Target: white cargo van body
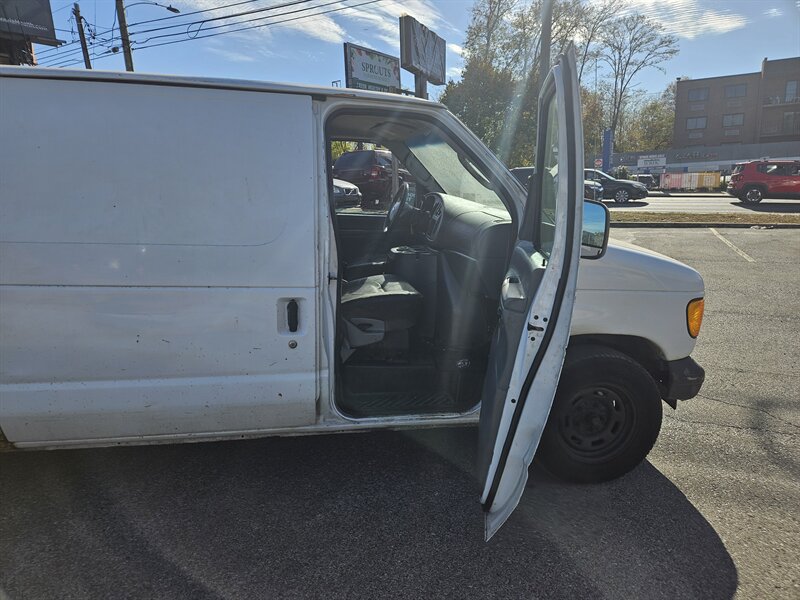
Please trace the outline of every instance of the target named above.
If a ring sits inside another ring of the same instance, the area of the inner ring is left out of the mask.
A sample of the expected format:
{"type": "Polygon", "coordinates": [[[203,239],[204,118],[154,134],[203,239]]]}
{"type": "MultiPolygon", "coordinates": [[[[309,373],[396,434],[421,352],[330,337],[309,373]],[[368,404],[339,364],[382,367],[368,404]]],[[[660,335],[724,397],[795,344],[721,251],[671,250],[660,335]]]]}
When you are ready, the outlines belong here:
{"type": "Polygon", "coordinates": [[[540,104],[544,123],[536,133],[541,180],[526,202],[509,171],[442,105],[390,95],[204,79],[0,68],[0,307],[0,441],[18,448],[180,441],[371,428],[473,423],[479,419],[479,469],[488,538],[502,525],[519,500],[554,397],[567,346],[582,243],[599,257],[607,245],[608,210],[596,203],[583,222],[583,148],[575,56],[561,55],[544,83],[540,104]],[[380,144],[404,161],[415,183],[403,182],[385,213],[342,214],[333,210],[332,146],[341,139],[380,144]],[[339,257],[355,241],[380,253],[368,273],[339,257]],[[403,270],[390,253],[411,257],[403,270]]]}
{"type": "Polygon", "coordinates": [[[244,91],[139,82],[123,84],[98,80],[52,80],[28,77],[0,79],[0,170],[2,174],[0,303],[3,431],[15,443],[121,440],[301,427],[316,423],[320,381],[318,333],[318,197],[315,128],[310,95],[244,91]],[[298,331],[289,332],[286,304],[293,299],[298,303],[298,331]]]}

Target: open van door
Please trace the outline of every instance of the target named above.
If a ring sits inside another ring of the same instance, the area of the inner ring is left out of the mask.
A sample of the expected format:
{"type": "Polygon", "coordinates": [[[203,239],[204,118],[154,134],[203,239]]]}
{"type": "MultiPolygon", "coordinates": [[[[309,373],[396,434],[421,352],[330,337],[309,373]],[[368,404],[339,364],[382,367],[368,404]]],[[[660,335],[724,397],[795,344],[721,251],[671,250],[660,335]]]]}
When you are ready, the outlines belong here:
{"type": "Polygon", "coordinates": [[[502,288],[499,321],[493,340],[483,393],[479,432],[478,475],[484,485],[481,499],[486,519],[485,533],[487,541],[500,528],[519,502],[527,480],[527,473],[545,427],[558,382],[568,340],[575,293],[581,242],[583,200],[583,142],[579,94],[574,49],[561,56],[545,80],[540,94],[535,175],[530,182],[526,207],[519,235],[502,288]]]}

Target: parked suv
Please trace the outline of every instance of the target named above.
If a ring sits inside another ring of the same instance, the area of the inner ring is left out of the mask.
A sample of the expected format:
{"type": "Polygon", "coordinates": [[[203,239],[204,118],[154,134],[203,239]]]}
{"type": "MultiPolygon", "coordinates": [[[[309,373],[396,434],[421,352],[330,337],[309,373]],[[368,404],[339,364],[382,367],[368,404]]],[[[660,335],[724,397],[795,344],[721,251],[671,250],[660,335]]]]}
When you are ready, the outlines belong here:
{"type": "Polygon", "coordinates": [[[635,200],[642,199],[648,196],[648,191],[645,185],[641,183],[633,181],[616,179],[601,171],[594,169],[585,169],[584,179],[595,181],[602,185],[604,190],[603,197],[607,199],[613,199],[617,203],[626,203],[630,200],[635,200]]]}
{"type": "MultiPolygon", "coordinates": [[[[333,166],[333,177],[347,181],[357,186],[360,190],[363,197],[363,202],[373,206],[388,203],[391,198],[392,174],[392,154],[387,150],[358,150],[343,153],[335,162],[333,166]]],[[[411,179],[409,172],[402,168],[398,168],[398,177],[400,184],[411,179]]]]}
{"type": "Polygon", "coordinates": [[[760,202],[764,198],[782,199],[787,198],[800,198],[800,161],[784,160],[763,160],[737,164],[734,168],[726,190],[729,194],[738,198],[744,203],[753,204],[760,202]]]}

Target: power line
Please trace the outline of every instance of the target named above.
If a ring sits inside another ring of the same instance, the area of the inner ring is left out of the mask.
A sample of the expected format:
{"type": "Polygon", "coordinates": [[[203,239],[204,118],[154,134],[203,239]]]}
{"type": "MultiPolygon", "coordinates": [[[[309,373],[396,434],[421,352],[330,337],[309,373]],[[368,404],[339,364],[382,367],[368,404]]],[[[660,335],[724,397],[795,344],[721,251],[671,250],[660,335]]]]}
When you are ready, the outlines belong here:
{"type": "MultiPolygon", "coordinates": [[[[44,66],[49,66],[54,63],[59,62],[68,57],[81,53],[82,49],[78,47],[67,50],[63,50],[55,54],[41,55],[37,56],[39,65],[44,66]]],[[[91,40],[89,47],[93,49],[98,46],[106,46],[114,43],[120,39],[118,37],[104,38],[100,37],[87,21],[86,23],[89,27],[89,32],[91,40]]]]}
{"type": "MultiPolygon", "coordinates": [[[[62,53],[66,47],[74,45],[79,43],[79,40],[73,40],[73,41],[61,45],[61,46],[49,48],[37,53],[37,58],[45,56],[49,59],[54,57],[58,54],[62,53]]],[[[110,32],[111,28],[100,32],[96,32],[95,36],[103,35],[110,32]]]]}
{"type": "Polygon", "coordinates": [[[210,18],[195,21],[178,23],[177,24],[137,31],[133,31],[131,35],[141,34],[155,32],[173,28],[186,26],[187,28],[193,25],[202,25],[206,23],[230,19],[237,17],[275,10],[309,2],[312,0],[292,0],[282,4],[272,5],[268,7],[210,18]]]}
{"type": "Polygon", "coordinates": [[[181,18],[194,15],[233,7],[260,1],[263,0],[241,0],[241,1],[233,3],[200,10],[193,11],[170,16],[136,22],[129,25],[129,27],[133,27],[144,24],[169,20],[177,18],[181,18]]]}
{"type": "MultiPolygon", "coordinates": [[[[200,24],[204,22],[213,21],[278,9],[301,3],[311,1],[309,0],[293,0],[293,1],[253,10],[210,19],[195,21],[178,23],[174,25],[131,33],[131,35],[157,31],[163,29],[200,24]]],[[[262,0],[242,0],[237,2],[197,11],[134,23],[129,26],[129,29],[142,24],[179,18],[183,18],[194,15],[252,3],[262,0]]],[[[51,48],[38,53],[38,57],[55,57],[55,54],[62,54],[62,50],[66,47],[76,44],[80,40],[74,40],[55,48],[51,48]]],[[[102,31],[98,33],[95,31],[93,37],[111,32],[113,37],[116,26],[116,20],[117,16],[115,10],[114,17],[114,23],[111,28],[102,31]]]]}
{"type": "MultiPolygon", "coordinates": [[[[82,49],[79,47],[61,52],[57,54],[45,56],[43,59],[37,61],[39,66],[57,66],[56,63],[60,63],[74,56],[82,53],[82,49]]],[[[92,34],[90,37],[94,40],[87,45],[93,52],[98,47],[106,47],[119,41],[120,37],[104,38],[100,38],[92,34]]]]}
{"type": "MultiPolygon", "coordinates": [[[[175,44],[198,39],[202,39],[254,29],[277,25],[298,20],[307,19],[326,14],[348,10],[384,1],[385,0],[367,0],[367,1],[348,6],[331,9],[308,15],[304,15],[278,21],[251,26],[199,36],[189,37],[185,39],[152,44],[136,47],[137,50],[147,48],[151,48],[175,44]]],[[[324,4],[313,8],[325,6],[324,4]]],[[[251,22],[256,20],[244,21],[245,22],[251,22]]],[[[338,0],[335,4],[341,4],[338,0]]]]}
{"type": "MultiPolygon", "coordinates": [[[[316,9],[335,4],[342,4],[341,0],[336,0],[325,3],[278,13],[252,19],[248,19],[237,21],[203,29],[203,25],[209,21],[203,21],[187,24],[187,28],[186,32],[168,33],[150,37],[137,43],[144,44],[152,40],[185,35],[194,38],[202,31],[211,31],[244,23],[250,23],[287,15],[303,12],[316,9]],[[188,27],[194,24],[199,24],[200,26],[191,36],[188,27]]],[[[289,6],[299,4],[304,4],[312,0],[295,0],[292,2],[287,3],[283,6],[289,6]]],[[[227,17],[222,17],[214,20],[228,19],[236,15],[232,15],[227,17]]],[[[134,35],[140,35],[146,32],[141,31],[132,33],[134,35]]]]}
{"type": "MultiPolygon", "coordinates": [[[[285,23],[312,18],[326,14],[350,10],[384,1],[385,0],[369,0],[359,3],[347,6],[330,9],[311,14],[298,16],[269,23],[264,23],[252,26],[244,27],[228,31],[224,31],[201,36],[191,37],[184,39],[139,46],[134,49],[140,50],[181,43],[194,40],[214,37],[230,33],[234,33],[247,30],[273,26],[279,27],[285,23]]],[[[60,65],[52,65],[66,67],[71,66],[81,63],[80,59],[60,65]]],[[[95,57],[98,59],[105,58],[115,53],[109,51],[95,57]]]]}
{"type": "MultiPolygon", "coordinates": [[[[83,61],[82,59],[72,63],[75,59],[75,57],[82,54],[82,49],[78,48],[77,50],[72,50],[67,54],[51,58],[49,62],[39,62],[39,66],[46,67],[57,67],[70,66],[66,63],[77,64],[83,61]]],[[[104,44],[89,44],[88,48],[94,52],[98,47],[105,48],[104,44]]],[[[117,37],[114,41],[120,41],[117,37]]],[[[108,51],[114,53],[112,49],[108,51]]]]}
{"type": "Polygon", "coordinates": [[[52,10],[52,14],[53,14],[57,13],[68,8],[73,4],[72,0],[69,0],[66,5],[65,5],[60,8],[53,11],[52,10]]]}

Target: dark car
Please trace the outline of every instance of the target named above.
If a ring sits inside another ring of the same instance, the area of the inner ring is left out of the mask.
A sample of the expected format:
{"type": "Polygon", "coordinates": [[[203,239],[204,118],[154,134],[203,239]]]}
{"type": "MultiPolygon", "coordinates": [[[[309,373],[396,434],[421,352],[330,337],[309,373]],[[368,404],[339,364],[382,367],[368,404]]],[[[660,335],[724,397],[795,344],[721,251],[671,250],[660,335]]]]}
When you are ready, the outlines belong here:
{"type": "Polygon", "coordinates": [[[626,203],[630,200],[635,200],[642,199],[648,196],[648,192],[647,188],[644,184],[633,181],[616,179],[601,171],[594,169],[584,169],[585,179],[596,181],[604,187],[603,198],[608,199],[612,199],[618,203],[626,203]]]}
{"type": "Polygon", "coordinates": [[[800,198],[800,161],[786,160],[760,160],[735,165],[729,182],[726,189],[727,193],[738,198],[745,203],[758,203],[764,198],[800,198]]]}
{"type": "MultiPolygon", "coordinates": [[[[597,182],[588,180],[584,180],[584,198],[591,200],[601,200],[603,197],[603,187],[597,182]]],[[[530,178],[535,172],[535,167],[518,167],[510,169],[510,171],[515,178],[527,188],[530,178]]]]}
{"type": "Polygon", "coordinates": [[[358,187],[352,183],[339,179],[333,178],[333,191],[334,205],[336,209],[355,207],[361,206],[362,196],[358,187]]]}
{"type": "MultiPolygon", "coordinates": [[[[358,150],[343,153],[335,162],[333,166],[333,177],[347,181],[357,186],[360,190],[365,204],[375,205],[388,203],[391,198],[392,180],[392,154],[387,150],[358,150]]],[[[398,179],[400,183],[413,180],[409,172],[402,168],[398,168],[398,179]]]]}

